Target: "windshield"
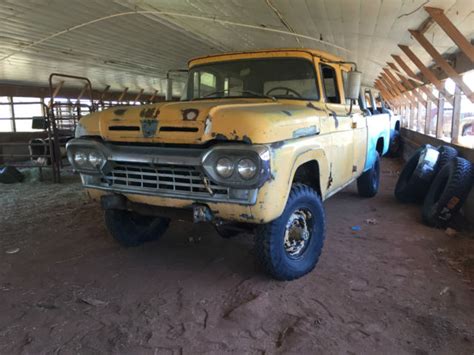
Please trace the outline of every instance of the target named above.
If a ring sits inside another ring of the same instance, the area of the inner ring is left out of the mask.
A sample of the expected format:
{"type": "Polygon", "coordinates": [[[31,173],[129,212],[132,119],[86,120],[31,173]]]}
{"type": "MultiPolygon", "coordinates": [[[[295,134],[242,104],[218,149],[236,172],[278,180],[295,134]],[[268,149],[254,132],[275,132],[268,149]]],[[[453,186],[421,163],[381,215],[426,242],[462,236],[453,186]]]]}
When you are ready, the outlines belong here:
{"type": "Polygon", "coordinates": [[[242,60],[212,63],[194,67],[190,70],[187,83],[182,100],[189,100],[236,97],[264,97],[315,100],[319,100],[319,94],[317,89],[315,72],[314,67],[310,61],[300,58],[267,58],[261,59],[242,60]]]}

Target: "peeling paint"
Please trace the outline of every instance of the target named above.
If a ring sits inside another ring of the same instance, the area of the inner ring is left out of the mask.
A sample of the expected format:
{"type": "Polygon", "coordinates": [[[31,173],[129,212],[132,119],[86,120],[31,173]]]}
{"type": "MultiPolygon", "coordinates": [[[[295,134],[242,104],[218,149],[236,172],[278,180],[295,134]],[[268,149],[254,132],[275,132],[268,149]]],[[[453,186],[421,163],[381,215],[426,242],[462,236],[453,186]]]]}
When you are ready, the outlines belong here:
{"type": "Polygon", "coordinates": [[[291,112],[290,112],[286,110],[282,110],[282,112],[289,116],[292,116],[291,112]]]}
{"type": "Polygon", "coordinates": [[[293,138],[299,138],[314,135],[316,135],[320,133],[319,129],[315,126],[309,126],[311,127],[307,127],[296,129],[298,130],[293,131],[293,135],[292,133],[293,138]]]}

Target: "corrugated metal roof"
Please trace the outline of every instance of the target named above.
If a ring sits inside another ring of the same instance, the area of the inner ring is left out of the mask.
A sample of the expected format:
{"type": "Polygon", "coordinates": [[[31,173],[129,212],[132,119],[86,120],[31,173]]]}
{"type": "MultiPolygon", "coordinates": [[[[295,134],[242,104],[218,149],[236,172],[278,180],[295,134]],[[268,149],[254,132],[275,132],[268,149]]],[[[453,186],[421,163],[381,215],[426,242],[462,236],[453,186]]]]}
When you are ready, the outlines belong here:
{"type": "MultiPolygon", "coordinates": [[[[407,29],[416,28],[428,17],[421,5],[428,5],[445,9],[449,18],[471,40],[474,36],[474,0],[439,0],[427,2],[423,0],[294,0],[144,0],[88,1],[70,0],[31,1],[5,0],[0,3],[0,82],[45,84],[51,71],[89,77],[98,90],[108,84],[116,91],[128,86],[131,91],[143,88],[149,93],[156,89],[165,92],[164,78],[168,69],[185,67],[191,57],[227,51],[250,50],[273,47],[289,47],[302,46],[325,50],[358,63],[366,84],[371,84],[382,68],[373,61],[383,64],[391,60],[390,53],[400,54],[397,43],[408,44],[425,63],[429,63],[431,58],[410,37],[407,29]],[[291,28],[297,33],[313,37],[346,48],[348,52],[311,40],[265,31],[198,19],[146,13],[115,17],[72,30],[30,47],[31,44],[72,27],[100,18],[129,11],[163,11],[212,18],[285,31],[291,28]]],[[[442,53],[452,51],[456,48],[449,38],[435,25],[424,34],[442,53]]]]}

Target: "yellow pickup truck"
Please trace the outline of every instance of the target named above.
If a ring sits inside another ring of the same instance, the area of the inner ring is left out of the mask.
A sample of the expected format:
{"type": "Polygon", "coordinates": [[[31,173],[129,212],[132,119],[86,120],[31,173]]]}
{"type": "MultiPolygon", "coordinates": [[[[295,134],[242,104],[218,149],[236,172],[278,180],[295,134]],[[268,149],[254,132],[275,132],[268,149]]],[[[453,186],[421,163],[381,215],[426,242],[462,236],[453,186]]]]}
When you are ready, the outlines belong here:
{"type": "Polygon", "coordinates": [[[356,65],[324,52],[310,49],[275,49],[241,53],[220,54],[193,59],[189,62],[188,80],[181,101],[137,106],[117,107],[83,117],[76,128],[76,137],[67,144],[68,157],[75,170],[80,173],[84,187],[91,199],[100,202],[105,212],[105,222],[112,236],[124,246],[134,246],[163,236],[172,218],[188,218],[195,222],[211,222],[223,237],[229,237],[243,230],[255,232],[256,254],[265,271],[276,279],[289,280],[300,277],[314,268],[321,253],[325,236],[325,216],[322,202],[356,180],[359,193],[364,197],[373,197],[378,191],[380,174],[379,157],[388,151],[390,136],[390,114],[371,114],[359,106],[361,73],[356,70],[356,65]]]}

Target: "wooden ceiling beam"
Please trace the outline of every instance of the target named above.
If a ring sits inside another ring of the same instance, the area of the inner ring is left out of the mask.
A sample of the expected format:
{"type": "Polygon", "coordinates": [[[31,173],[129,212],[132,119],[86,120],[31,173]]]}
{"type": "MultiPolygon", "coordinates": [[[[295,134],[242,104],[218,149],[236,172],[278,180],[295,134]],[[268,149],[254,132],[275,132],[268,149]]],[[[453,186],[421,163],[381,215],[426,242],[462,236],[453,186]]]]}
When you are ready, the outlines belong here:
{"type": "MultiPolygon", "coordinates": [[[[414,78],[412,77],[418,78],[418,77],[411,69],[402,59],[402,58],[396,55],[392,55],[392,57],[402,69],[409,77],[414,78]]],[[[437,104],[438,100],[438,99],[433,93],[430,89],[423,85],[419,86],[419,87],[427,96],[430,100],[436,104],[437,104]]]]}
{"type": "MultiPolygon", "coordinates": [[[[403,83],[406,88],[411,91],[412,94],[421,102],[426,106],[427,102],[419,92],[417,91],[415,86],[411,84],[409,80],[402,75],[397,74],[403,83]]],[[[395,71],[397,73],[397,68],[394,63],[388,62],[387,63],[391,69],[395,71]]]]}
{"type": "Polygon", "coordinates": [[[435,62],[446,74],[450,78],[457,84],[470,100],[472,102],[474,102],[474,95],[468,86],[463,80],[462,78],[456,71],[442,56],[435,48],[426,38],[421,32],[414,30],[408,30],[412,35],[432,58],[435,62]]]}
{"type": "MultiPolygon", "coordinates": [[[[408,46],[403,45],[399,45],[399,47],[415,65],[429,82],[433,84],[440,92],[444,92],[444,84],[437,78],[433,72],[424,65],[421,61],[411,50],[408,46]]],[[[446,95],[446,99],[453,105],[453,99],[452,95],[446,95]]]]}
{"type": "Polygon", "coordinates": [[[465,55],[469,58],[471,62],[474,62],[474,47],[468,40],[456,27],[449,19],[445,14],[443,10],[441,9],[428,6],[424,8],[430,16],[441,28],[453,41],[465,55]]]}

